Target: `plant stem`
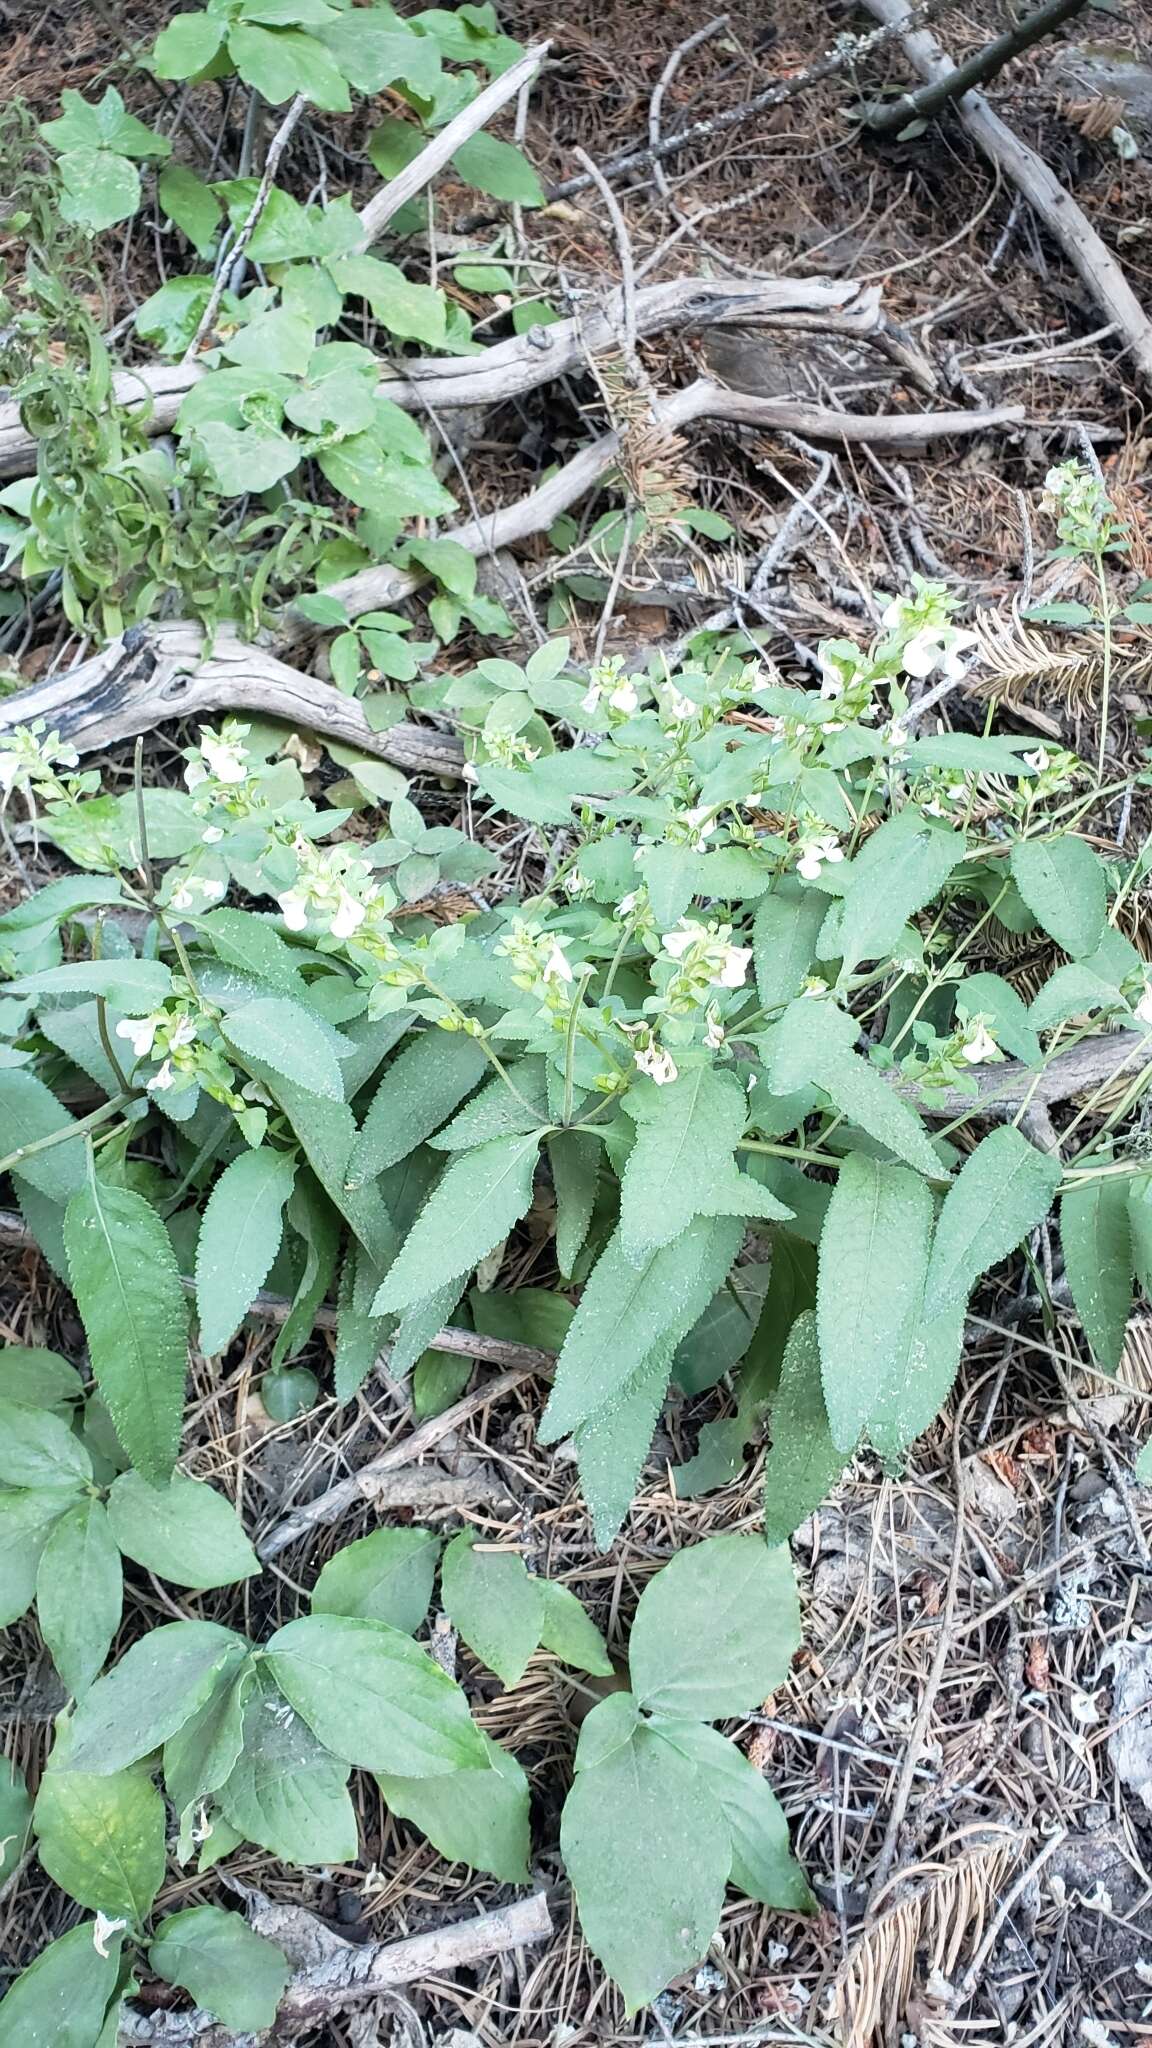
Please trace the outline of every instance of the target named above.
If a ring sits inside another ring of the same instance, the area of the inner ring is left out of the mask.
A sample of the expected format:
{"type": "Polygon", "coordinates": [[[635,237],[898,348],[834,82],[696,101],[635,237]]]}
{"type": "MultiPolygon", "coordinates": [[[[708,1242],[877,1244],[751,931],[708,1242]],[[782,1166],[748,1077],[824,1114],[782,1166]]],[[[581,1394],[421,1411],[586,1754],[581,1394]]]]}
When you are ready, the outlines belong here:
{"type": "Polygon", "coordinates": [[[584,973],[571,1005],[566,1036],[563,1108],[562,1122],[565,1128],[570,1128],[573,1108],[574,1056],[576,1031],[585,993],[595,970],[590,967],[584,973]]]}
{"type": "Polygon", "coordinates": [[[1108,734],[1112,653],[1112,612],[1111,597],[1104,567],[1103,551],[1098,549],[1095,556],[1096,571],[1099,585],[1103,633],[1100,728],[1096,773],[1097,789],[1103,782],[1108,734]]]}
{"type": "Polygon", "coordinates": [[[82,1119],[77,1119],[63,1127],[16,1149],[0,1160],[0,1174],[20,1167],[25,1160],[67,1141],[87,1134],[113,1118],[132,1101],[139,1099],[141,1091],[132,1091],[114,1097],[82,1119]]]}

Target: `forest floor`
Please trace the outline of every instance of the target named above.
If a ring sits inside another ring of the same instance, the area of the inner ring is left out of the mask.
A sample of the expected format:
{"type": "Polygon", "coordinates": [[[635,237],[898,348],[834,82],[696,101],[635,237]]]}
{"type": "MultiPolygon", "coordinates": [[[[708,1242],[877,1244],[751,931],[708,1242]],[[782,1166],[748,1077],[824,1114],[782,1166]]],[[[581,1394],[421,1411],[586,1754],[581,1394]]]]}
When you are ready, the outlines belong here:
{"type": "MultiPolygon", "coordinates": [[[[897,1477],[865,1457],[794,1540],[806,1642],[787,1684],[736,1735],[776,1786],[822,1910],[807,1922],[731,1899],[710,1961],[631,2021],[583,1947],[554,1848],[537,1856],[558,1930],[550,1943],[409,1988],[366,2021],[334,2021],[309,2044],[546,2048],[649,2042],[910,2044],[1126,2044],[1152,2038],[1152,1494],[1131,1484],[1131,1465],[1152,1419],[1152,1325],[1132,1331],[1118,1389],[1093,1374],[1073,1319],[1046,1326],[1021,1260],[970,1318],[962,1376],[947,1411],[897,1477]]],[[[859,592],[905,587],[911,570],[943,575],[978,608],[1053,582],[1029,527],[1049,462],[1075,450],[1069,423],[1082,423],[1143,543],[1150,439],[1139,389],[1099,309],[1010,185],[993,173],[952,111],[911,140],[865,143],[844,113],[856,88],[842,76],[675,156],[661,184],[644,168],[616,185],[635,262],[655,279],[700,274],[853,278],[882,285],[887,312],[929,355],[954,403],[1024,406],[1025,422],[916,454],[836,453],[791,563],[778,654],[862,630],[859,592]]],[[[540,1570],[574,1588],[617,1644],[644,1579],[686,1541],[758,1525],[760,1460],[728,1488],[684,1501],[670,1477],[729,1399],[723,1385],[666,1412],[634,1508],[613,1551],[597,1553],[571,1464],[535,1442],[539,1390],[528,1380],[493,1400],[478,1368],[467,1417],[396,1478],[388,1509],[440,1527],[453,1490],[482,1537],[513,1536],[540,1570]]],[[[995,81],[992,102],[1073,192],[1144,298],[1152,281],[1152,16],[1123,1],[1065,26],[995,81]],[[1112,49],[1085,75],[1074,53],[1099,36],[1112,49]],[[1100,78],[1126,85],[1105,126],[1100,78]],[[1111,130],[1127,127],[1139,153],[1120,155],[1111,130]]],[[[188,1423],[189,1471],[224,1488],[257,1532],[412,1432],[408,1396],[381,1373],[344,1409],[324,1397],[302,1422],[271,1425],[255,1393],[275,1332],[252,1318],[220,1371],[199,1361],[188,1423]]],[[[526,41],[551,38],[550,62],[532,98],[525,145],[546,182],[570,178],[578,145],[599,163],[648,139],[652,96],[674,51],[706,23],[696,0],[505,0],[502,25],[526,41]]],[[[689,450],[698,500],[729,518],[736,537],[707,557],[698,592],[626,587],[607,650],[670,642],[736,589],[813,479],[811,452],[782,435],[696,430],[689,450]]],[[[440,1859],[423,1838],[385,1814],[362,1778],[364,1865],[303,1877],[248,1849],[228,1864],[237,1879],[325,1916],[353,1939],[389,1940],[510,1899],[507,1887],[440,1859]]],[[[735,0],[722,25],[683,57],[664,96],[663,129],[719,114],[807,64],[858,17],[814,0],[776,8],[735,0]]],[[[533,1781],[535,1841],[554,1845],[573,1740],[589,1694],[545,1654],[509,1695],[457,1645],[457,1667],[484,1727],[513,1748],[533,1781]]],[[[461,456],[481,511],[519,496],[585,437],[596,392],[570,379],[500,408],[461,456]]],[[[291,1618],[328,1553],[374,1527],[381,1504],[369,1502],[284,1552],[252,1587],[174,1598],[133,1567],[127,1633],[187,1611],[258,1630],[291,1618]]],[[[52,112],[59,91],[103,76],[114,9],[7,3],[0,92],[52,112]]],[[[848,410],[906,399],[898,366],[856,345],[798,335],[755,344],[757,387],[848,410]]],[[[620,277],[619,241],[594,189],[524,218],[547,294],[606,292],[620,277]]],[[[36,1771],[63,1697],[31,1624],[11,1630],[0,1661],[0,1720],[6,1753],[36,1771]]],[[[13,1229],[0,1284],[0,1338],[78,1355],[83,1337],[68,1295],[13,1229]]],[[[0,1952],[18,1970],[60,1929],[61,1897],[33,1866],[0,1903],[0,1952]]],[[[1090,751],[1094,706],[1055,679],[1003,710],[1010,725],[1090,751]]],[[[149,237],[137,231],[108,287],[119,320],[161,281],[149,237]]],[[[1004,25],[991,0],[937,18],[933,31],[957,58],[1004,25]]],[[[659,390],[690,381],[697,344],[677,337],[644,345],[644,364],[659,390]]],[[[1149,700],[1120,676],[1115,747],[1142,764],[1149,700]]],[[[320,123],[311,129],[336,185],[366,191],[374,175],[363,158],[335,156],[320,123]]],[[[538,1251],[527,1233],[511,1249],[502,1285],[532,1284],[538,1251]]],[[[148,739],[151,775],[176,779],[178,728],[148,739]]],[[[896,44],[868,67],[867,91],[912,77],[896,44]]],[[[207,1895],[203,1880],[182,1873],[163,1894],[168,1910],[207,1895]]],[[[1132,820],[1100,817],[1099,844],[1139,840],[1132,820]]],[[[519,553],[528,584],[549,558],[543,537],[519,553]]],[[[329,1337],[320,1329],[299,1362],[324,1372],[329,1337]]],[[[131,749],[116,748],[102,765],[128,786],[131,749]]],[[[412,790],[443,819],[455,815],[442,789],[412,790]]],[[[21,654],[27,680],[51,657],[51,642],[21,654]]],[[[1034,965],[1022,943],[1008,964],[1020,986],[1034,965]]],[[[137,38],[154,11],[149,0],[123,24],[137,38]]]]}

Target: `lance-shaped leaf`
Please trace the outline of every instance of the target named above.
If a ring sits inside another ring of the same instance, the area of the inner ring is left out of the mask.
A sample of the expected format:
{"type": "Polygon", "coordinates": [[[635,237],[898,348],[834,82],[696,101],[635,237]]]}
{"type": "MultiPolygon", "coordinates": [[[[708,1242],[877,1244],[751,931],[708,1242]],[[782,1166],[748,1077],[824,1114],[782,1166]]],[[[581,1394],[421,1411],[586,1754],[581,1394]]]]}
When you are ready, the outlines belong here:
{"type": "Polygon", "coordinates": [[[1135,1265],[1130,1207],[1130,1183],[1123,1177],[1104,1172],[1083,1181],[1062,1195],[1060,1207],[1060,1234],[1065,1257],[1065,1270],[1076,1308],[1096,1356],[1109,1371],[1118,1371],[1132,1302],[1135,1265]]]}
{"type": "Polygon", "coordinates": [[[917,807],[910,805],[876,829],[844,872],[845,894],[834,947],[842,959],[842,975],[850,974],[861,961],[884,958],[894,949],[907,922],[932,899],[967,852],[963,835],[923,817],[917,807]]]}
{"type": "Polygon", "coordinates": [[[832,1441],[824,1398],[815,1312],[809,1310],[797,1318],[790,1332],[780,1370],[780,1384],[771,1408],[771,1444],[764,1471],[764,1538],[769,1544],[785,1541],[818,1505],[844,1469],[844,1454],[832,1441]]]}
{"type": "Polygon", "coordinates": [[[406,1309],[429,1297],[453,1278],[465,1276],[499,1243],[531,1206],[535,1168],[543,1132],[491,1140],[452,1160],[430,1196],[384,1280],[373,1306],[375,1313],[406,1309]]]}
{"type": "Polygon", "coordinates": [[[283,1232],[283,1208],[292,1190],[296,1168],[292,1157],[263,1145],[240,1155],[227,1166],[215,1184],[203,1214],[196,1255],[196,1292],[201,1348],[208,1356],[221,1352],[234,1335],[276,1258],[283,1232]]]}
{"type": "Polygon", "coordinates": [[[948,1305],[965,1302],[977,1279],[1014,1248],[1047,1215],[1063,1172],[1059,1160],[1036,1149],[1012,1126],[1004,1126],[985,1137],[966,1161],[948,1193],[940,1213],[925,1291],[925,1309],[933,1315],[948,1305]]]}
{"type": "Polygon", "coordinates": [[[638,1266],[653,1252],[682,1234],[697,1215],[735,1214],[785,1220],[793,1214],[767,1190],[739,1173],[733,1154],[745,1127],[748,1106],[737,1076],[705,1065],[692,1068],[664,1087],[644,1080],[629,1092],[625,1105],[637,1125],[637,1136],[621,1180],[621,1238],[626,1255],[638,1266]]]}
{"type": "Polygon", "coordinates": [[[858,1152],[845,1159],[826,1217],[820,1240],[817,1312],[825,1404],[832,1441],[842,1452],[851,1452],[886,1395],[894,1362],[903,1355],[922,1304],[933,1216],[932,1198],[925,1182],[904,1166],[885,1166],[858,1152]]]}

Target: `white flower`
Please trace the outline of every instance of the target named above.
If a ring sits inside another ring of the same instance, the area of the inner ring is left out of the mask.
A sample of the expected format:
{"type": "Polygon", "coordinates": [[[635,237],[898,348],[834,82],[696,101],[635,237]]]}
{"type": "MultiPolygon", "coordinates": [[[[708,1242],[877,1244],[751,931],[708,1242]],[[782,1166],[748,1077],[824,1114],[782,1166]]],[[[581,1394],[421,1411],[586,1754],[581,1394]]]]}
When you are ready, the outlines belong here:
{"type": "Polygon", "coordinates": [[[681,814],[682,822],[689,827],[693,834],[692,844],[695,851],[703,850],[707,840],[717,829],[718,820],[712,813],[713,807],[703,804],[687,810],[681,814]]]}
{"type": "Polygon", "coordinates": [[[247,779],[247,751],[240,743],[238,738],[229,740],[202,727],[201,732],[200,750],[210,772],[218,781],[228,784],[240,784],[247,779]]]}
{"type": "Polygon", "coordinates": [[[480,778],[476,767],[472,762],[464,763],[461,773],[462,779],[467,783],[476,784],[480,778]]]}
{"type": "Polygon", "coordinates": [[[541,979],[546,983],[556,981],[571,982],[573,978],[573,971],[564,951],[565,941],[553,938],[548,956],[541,969],[541,979]]]}
{"type": "Polygon", "coordinates": [[[611,692],[608,700],[610,707],[626,715],[630,715],[637,710],[639,700],[631,679],[626,677],[621,680],[611,692]]]}
{"type": "Polygon", "coordinates": [[[725,1042],[725,1031],[717,1010],[714,1006],[710,1006],[706,1014],[707,1018],[707,1028],[704,1039],[704,1043],[709,1049],[716,1050],[725,1042]]]}
{"type": "Polygon", "coordinates": [[[124,1018],[116,1024],[116,1036],[131,1042],[134,1056],[137,1060],[148,1057],[154,1042],[158,1025],[162,1020],[162,1013],[138,1019],[124,1018]]]}
{"type": "Polygon", "coordinates": [[[1004,1056],[994,1037],[981,1016],[970,1021],[966,1038],[961,1048],[961,1056],[968,1064],[975,1065],[1000,1059],[1004,1056]]]}
{"type": "Polygon", "coordinates": [[[581,699],[580,706],[587,713],[591,715],[597,713],[601,692],[600,685],[593,681],[581,699]]]}
{"type": "Polygon", "coordinates": [[[351,937],[364,921],[366,914],[365,908],[346,889],[339,892],[336,910],[331,919],[329,927],[331,936],[339,940],[351,937]]]}
{"type": "Polygon", "coordinates": [[[717,984],[728,989],[737,989],[744,985],[747,974],[748,964],[752,957],[751,949],[731,945],[727,945],[724,950],[718,976],[712,977],[717,984]]]}
{"type": "Polygon", "coordinates": [[[127,1919],[107,1917],[102,1911],[97,1911],[92,1932],[92,1944],[97,1954],[104,1959],[108,1959],[108,1941],[117,1933],[125,1929],[128,1924],[127,1919]]]}
{"type": "Polygon", "coordinates": [[[902,666],[908,674],[923,680],[939,668],[949,680],[959,680],[966,671],[966,663],[961,657],[967,649],[977,644],[977,636],[973,633],[946,625],[930,625],[922,628],[907,643],[901,656],[902,666]]]}
{"type": "Polygon", "coordinates": [[[208,826],[201,835],[202,843],[211,845],[221,842],[224,837],[223,829],[215,826],[208,826]]]}
{"type": "Polygon", "coordinates": [[[798,872],[805,880],[814,881],[818,878],[824,865],[843,861],[844,854],[835,835],[823,835],[803,843],[796,863],[798,872]]]}
{"type": "Polygon", "coordinates": [[[1152,1024],[1152,983],[1146,982],[1143,992],[1135,1008],[1135,1016],[1142,1022],[1152,1024]]]}
{"type": "Polygon", "coordinates": [[[184,771],[184,778],[187,788],[191,792],[209,779],[209,773],[202,761],[191,761],[184,771]]]}
{"type": "Polygon", "coordinates": [[[662,936],[661,945],[673,958],[680,959],[694,946],[708,941],[710,934],[707,927],[694,920],[681,920],[677,929],[662,936]]]}
{"type": "Polygon", "coordinates": [[[634,1053],[634,1062],[638,1069],[658,1085],[664,1085],[675,1081],[678,1076],[678,1070],[670,1054],[654,1042],[647,1049],[634,1053]]]}
{"type": "Polygon", "coordinates": [[[1025,753],[1022,757],[1023,763],[1034,770],[1038,775],[1046,772],[1050,765],[1050,758],[1046,749],[1041,746],[1031,753],[1025,753]]]}
{"type": "Polygon", "coordinates": [[[168,1043],[170,1052],[194,1042],[197,1035],[197,1027],[195,1021],[186,1013],[178,1013],[168,1030],[168,1043]]]}
{"type": "Polygon", "coordinates": [[[308,919],[308,904],[303,892],[296,890],[289,890],[278,896],[277,900],[286,926],[290,931],[302,931],[306,928],[308,919]]]}
{"type": "Polygon", "coordinates": [[[0,752],[0,789],[10,791],[14,785],[17,775],[22,764],[20,758],[16,753],[9,751],[0,752]]]}
{"type": "Polygon", "coordinates": [[[629,917],[635,909],[639,895],[639,890],[632,890],[621,897],[616,908],[616,914],[621,917],[629,917]]]}
{"type": "Polygon", "coordinates": [[[165,1090],[173,1085],[173,1074],[170,1060],[166,1059],[147,1084],[148,1092],[156,1092],[165,1090]]]}
{"type": "Polygon", "coordinates": [[[216,878],[188,875],[175,889],[171,898],[171,906],[178,911],[194,910],[198,897],[204,905],[221,899],[226,894],[226,884],[216,878]]]}
{"type": "Polygon", "coordinates": [[[689,698],[670,685],[666,708],[668,717],[676,723],[686,722],[696,717],[698,708],[689,698]]]}

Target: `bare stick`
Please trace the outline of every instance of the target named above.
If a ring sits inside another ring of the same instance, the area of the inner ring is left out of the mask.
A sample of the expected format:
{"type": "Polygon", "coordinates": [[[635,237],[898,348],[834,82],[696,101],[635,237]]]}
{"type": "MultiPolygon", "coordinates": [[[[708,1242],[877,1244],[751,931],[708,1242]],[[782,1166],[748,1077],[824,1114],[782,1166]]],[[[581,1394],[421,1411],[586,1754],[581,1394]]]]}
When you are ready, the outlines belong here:
{"type": "Polygon", "coordinates": [[[212,332],[215,318],[229,278],[244,255],[268,201],[280,159],[306,103],[305,94],[298,94],[292,101],[269,146],[259,186],[251,207],[224,264],[220,267],[207,304],[182,360],[186,364],[196,357],[203,339],[212,332]]]}
{"type": "Polygon", "coordinates": [[[461,110],[445,128],[429,140],[424,149],[369,201],[359,216],[362,231],[359,250],[369,249],[401,207],[432,180],[459,148],[487,123],[536,76],[549,48],[548,42],[530,48],[514,65],[490,82],[471,104],[461,110]]]}
{"type": "MultiPolygon", "coordinates": [[[[1123,271],[1079,207],[1042,158],[1004,123],[981,93],[970,90],[956,104],[965,126],[988,158],[1019,188],[1077,271],[1090,293],[1122,334],[1143,384],[1152,388],[1152,324],[1131,287],[1123,271]]],[[[898,33],[909,60],[926,84],[953,78],[956,67],[934,38],[917,25],[916,16],[905,12],[902,0],[863,0],[868,9],[883,25],[898,33]]]]}
{"type": "Polygon", "coordinates": [[[1083,10],[1087,0],[1046,0],[1044,4],[954,68],[951,76],[940,78],[914,92],[904,93],[895,101],[878,105],[865,116],[865,125],[874,134],[891,134],[913,121],[930,119],[963,93],[992,79],[1011,61],[1068,18],[1083,10]]]}
{"type": "Polygon", "coordinates": [[[621,267],[622,340],[625,353],[630,362],[635,358],[637,335],[635,262],[630,234],[620,206],[607,181],[586,151],[578,147],[573,153],[585,167],[600,194],[611,221],[621,267]]]}

